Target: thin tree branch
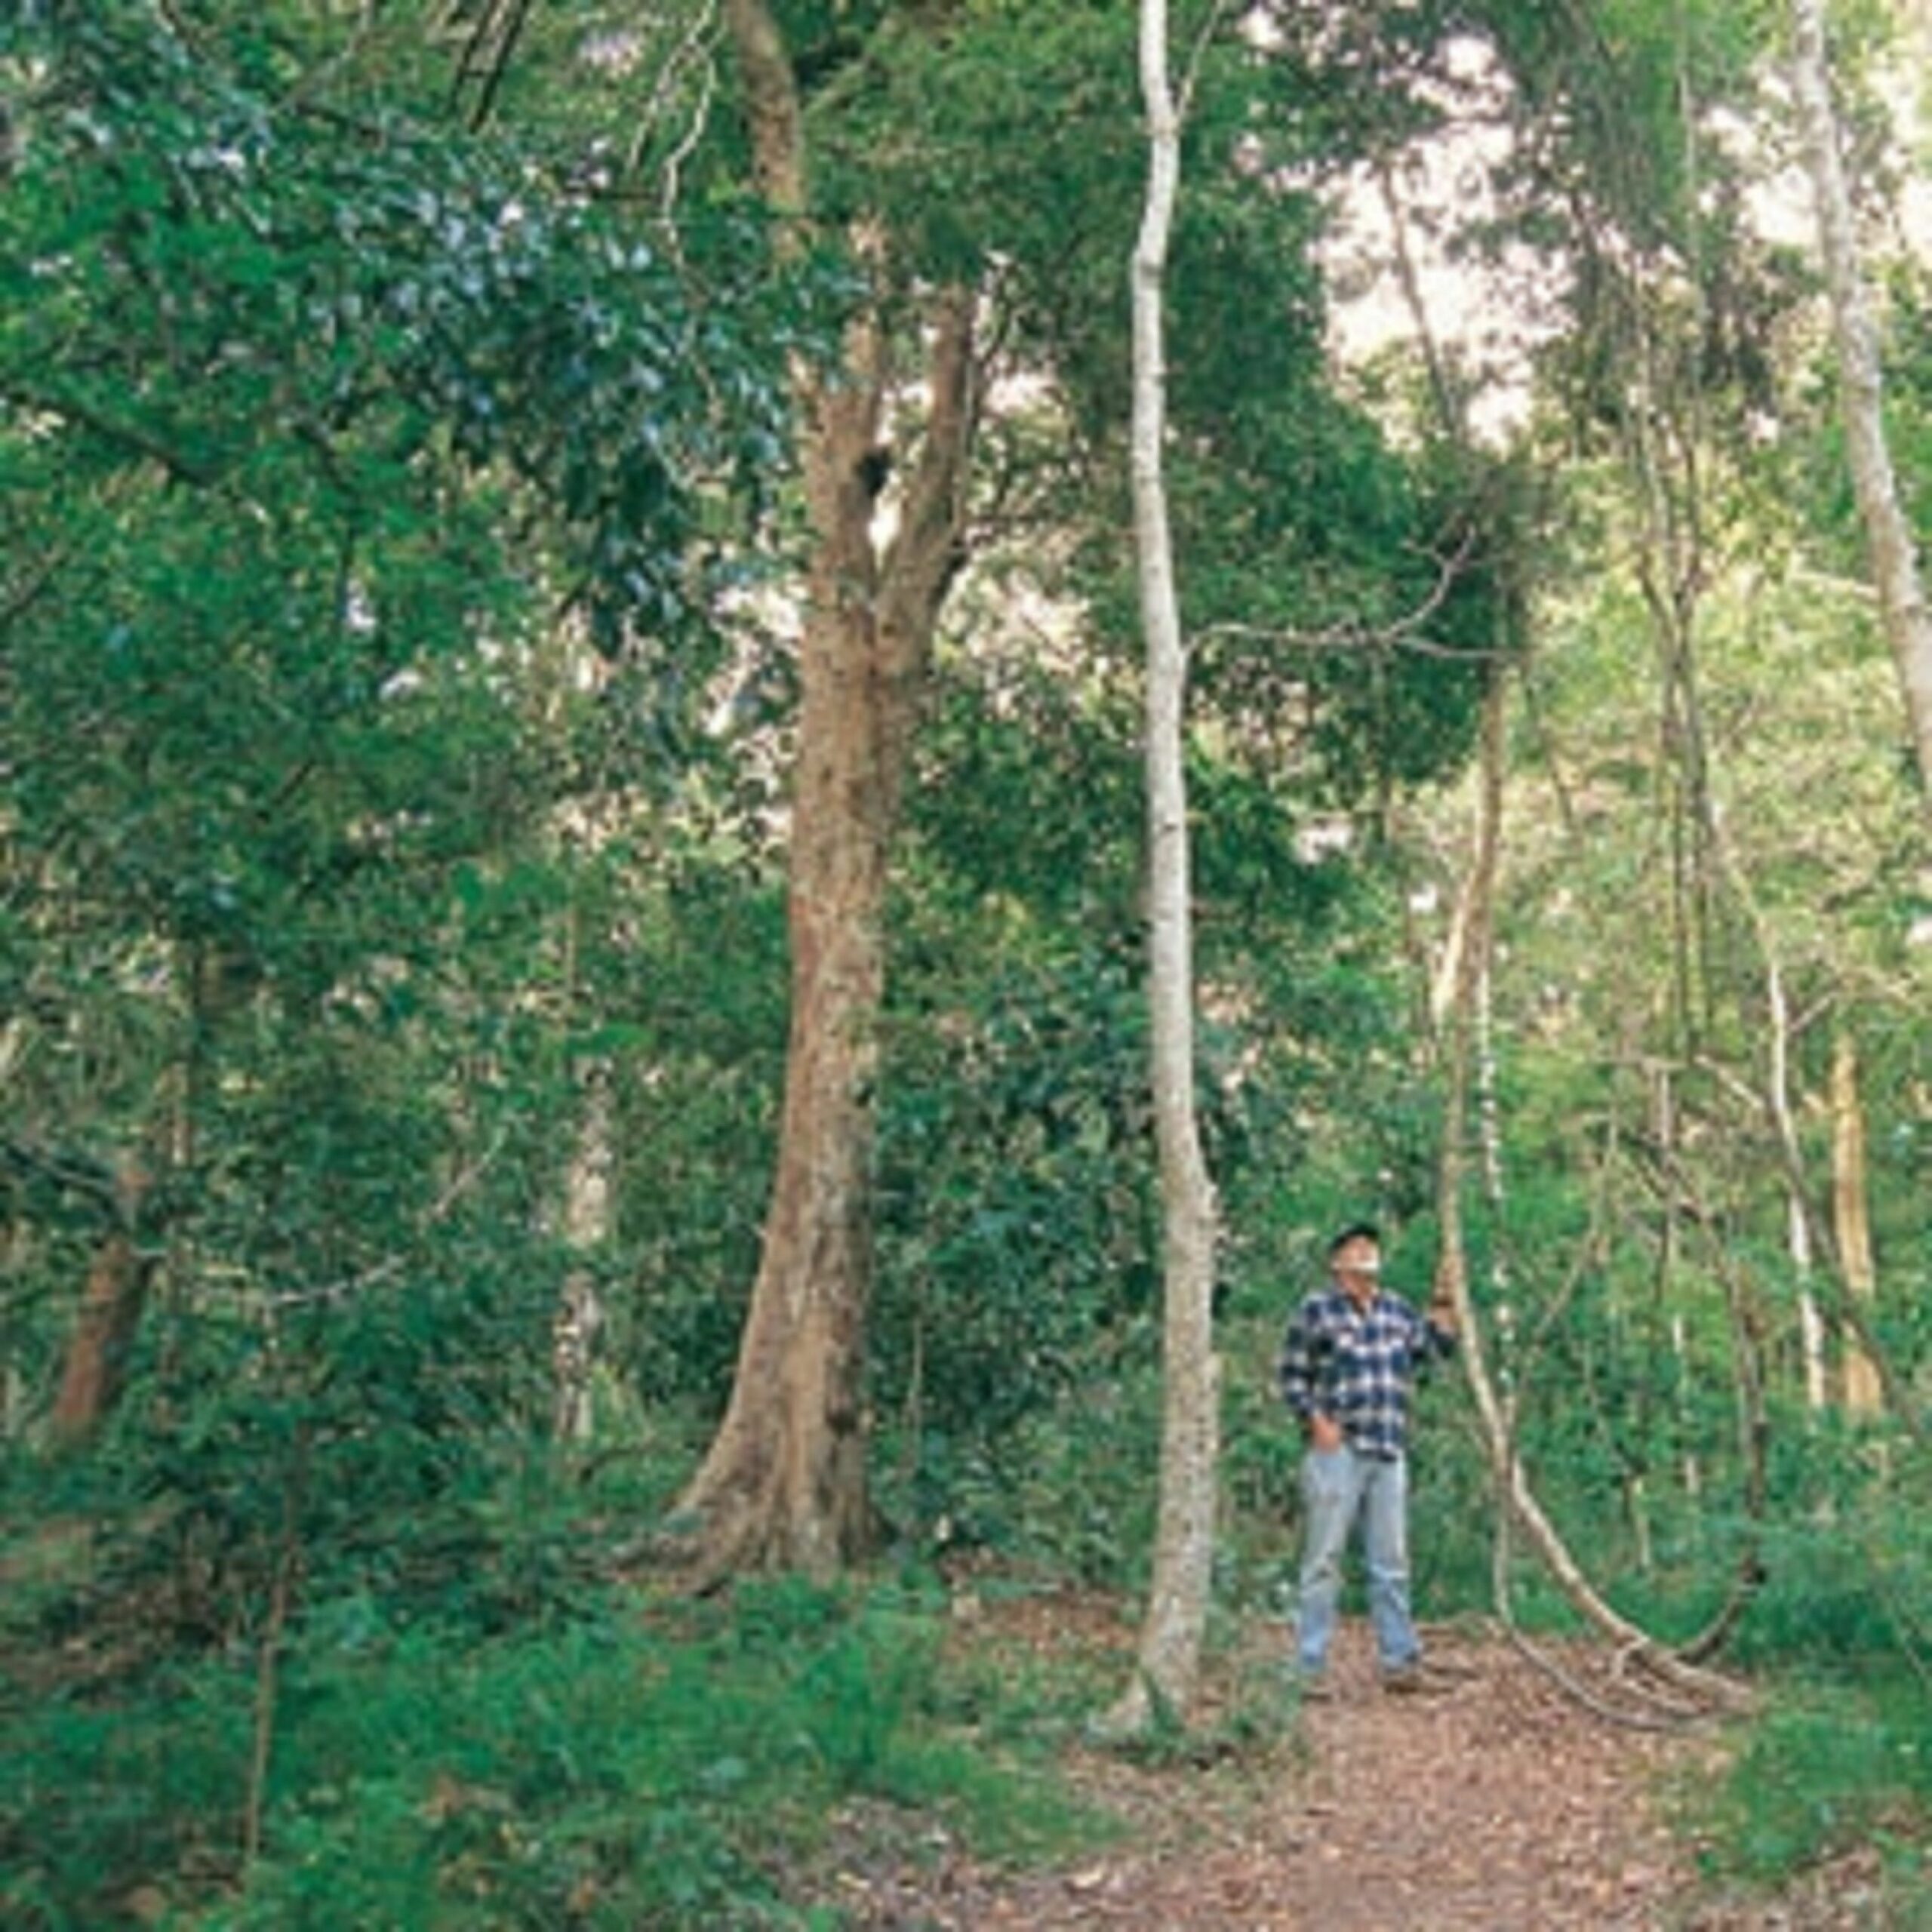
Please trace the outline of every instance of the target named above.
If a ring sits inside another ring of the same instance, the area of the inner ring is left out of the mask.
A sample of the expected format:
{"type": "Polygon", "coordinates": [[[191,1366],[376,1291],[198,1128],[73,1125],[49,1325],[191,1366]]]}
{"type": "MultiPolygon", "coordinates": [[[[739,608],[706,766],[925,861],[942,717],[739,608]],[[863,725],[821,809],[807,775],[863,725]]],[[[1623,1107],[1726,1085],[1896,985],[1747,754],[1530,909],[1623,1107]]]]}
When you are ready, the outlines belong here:
{"type": "Polygon", "coordinates": [[[84,401],[71,395],[37,392],[11,383],[0,386],[0,399],[26,410],[42,411],[147,458],[171,477],[198,488],[214,488],[223,481],[223,471],[204,465],[185,455],[140,425],[115,420],[84,401]]]}
{"type": "MultiPolygon", "coordinates": [[[[408,1257],[396,1254],[353,1274],[315,1287],[269,1294],[263,1299],[270,1311],[277,1313],[290,1308],[341,1301],[396,1276],[407,1264],[408,1257]]],[[[508,1139],[506,1130],[500,1132],[493,1144],[456,1175],[423,1215],[419,1226],[426,1231],[445,1220],[462,1196],[470,1190],[493,1164],[508,1139]]]]}
{"type": "Polygon", "coordinates": [[[1176,117],[1177,127],[1184,127],[1189,115],[1195,88],[1209,47],[1228,10],[1229,0],[1214,0],[1193,41],[1181,82],[1176,91],[1176,117]]]}
{"type": "Polygon", "coordinates": [[[654,128],[668,115],[671,100],[688,68],[695,65],[699,73],[699,99],[688,125],[680,135],[663,165],[660,219],[669,225],[680,185],[682,166],[696,146],[706,127],[716,84],[715,64],[709,45],[721,32],[715,0],[706,0],[663,65],[626,157],[626,172],[634,174],[641,167],[645,144],[654,128]]]}
{"type": "Polygon", "coordinates": [[[1311,631],[1227,621],[1206,627],[1195,635],[1194,648],[1229,638],[1278,644],[1290,648],[1312,651],[1407,651],[1423,656],[1472,663],[1515,660],[1515,652],[1504,648],[1479,648],[1437,644],[1414,635],[1438,611],[1454,587],[1475,545],[1474,529],[1466,531],[1453,555],[1440,565],[1437,580],[1422,602],[1408,613],[1382,626],[1367,626],[1352,621],[1311,631]]]}

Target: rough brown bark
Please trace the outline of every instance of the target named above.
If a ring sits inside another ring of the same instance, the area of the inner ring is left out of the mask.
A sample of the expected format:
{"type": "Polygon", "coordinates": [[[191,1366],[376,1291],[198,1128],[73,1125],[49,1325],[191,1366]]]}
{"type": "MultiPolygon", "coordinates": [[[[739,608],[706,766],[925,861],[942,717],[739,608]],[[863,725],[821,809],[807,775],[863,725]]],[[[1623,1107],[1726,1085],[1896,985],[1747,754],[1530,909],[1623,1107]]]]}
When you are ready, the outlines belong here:
{"type": "Polygon", "coordinates": [[[139,1327],[152,1266],[136,1241],[136,1228],[150,1185],[146,1175],[131,1168],[116,1178],[118,1222],[97,1249],[84,1287],[79,1309],[64,1357],[62,1375],[49,1420],[50,1440],[57,1449],[77,1449],[91,1440],[116,1404],[125,1385],[127,1358],[139,1327]]]}
{"type": "MultiPolygon", "coordinates": [[[[863,316],[852,326],[837,380],[799,377],[804,492],[811,532],[799,661],[801,709],[792,790],[788,908],[792,1008],[777,1169],[730,1401],[715,1438],[675,1513],[697,1583],[753,1568],[833,1572],[862,1552],[871,1530],[861,1374],[872,1267],[869,1192],[878,1022],[885,978],[885,884],[908,753],[938,612],[961,557],[962,490],[974,420],[974,299],[957,288],[940,296],[930,336],[929,405],[919,455],[905,485],[897,536],[881,550],[875,535],[875,463],[887,393],[883,344],[876,318],[863,316]]],[[[797,90],[781,34],[764,0],[728,0],[724,14],[743,79],[761,184],[777,213],[796,218],[806,206],[806,166],[797,90]]],[[[883,246],[875,235],[860,240],[876,266],[883,246]]]]}
{"type": "MultiPolygon", "coordinates": [[[[1876,1294],[1876,1272],[1870,1236],[1867,1201],[1865,1133],[1860,1100],[1856,1046],[1850,1033],[1841,1028],[1835,1037],[1830,1093],[1832,1124],[1832,1207],[1836,1244],[1847,1292],[1866,1304],[1868,1316],[1876,1294]]],[[[1849,1414],[1867,1418],[1878,1416],[1884,1407],[1883,1392],[1876,1364],[1855,1334],[1846,1338],[1843,1367],[1844,1407],[1849,1414]]]]}

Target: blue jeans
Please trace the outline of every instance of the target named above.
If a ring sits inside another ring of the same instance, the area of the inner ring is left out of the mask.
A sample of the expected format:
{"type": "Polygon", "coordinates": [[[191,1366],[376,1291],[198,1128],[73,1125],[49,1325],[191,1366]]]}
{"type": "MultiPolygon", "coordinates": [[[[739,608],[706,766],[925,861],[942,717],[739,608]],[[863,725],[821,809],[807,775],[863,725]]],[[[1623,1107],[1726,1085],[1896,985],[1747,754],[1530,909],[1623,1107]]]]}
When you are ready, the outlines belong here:
{"type": "Polygon", "coordinates": [[[1358,1515],[1362,1518],[1370,1611],[1380,1660],[1385,1669],[1414,1662],[1420,1653],[1410,1609],[1407,1544],[1407,1472],[1405,1460],[1381,1460],[1346,1446],[1334,1450],[1309,1450],[1302,1462],[1301,1483],[1306,1521],[1298,1604],[1297,1642],[1299,1666],[1305,1675],[1318,1675],[1324,1667],[1337,1617],[1343,1552],[1358,1515]]]}

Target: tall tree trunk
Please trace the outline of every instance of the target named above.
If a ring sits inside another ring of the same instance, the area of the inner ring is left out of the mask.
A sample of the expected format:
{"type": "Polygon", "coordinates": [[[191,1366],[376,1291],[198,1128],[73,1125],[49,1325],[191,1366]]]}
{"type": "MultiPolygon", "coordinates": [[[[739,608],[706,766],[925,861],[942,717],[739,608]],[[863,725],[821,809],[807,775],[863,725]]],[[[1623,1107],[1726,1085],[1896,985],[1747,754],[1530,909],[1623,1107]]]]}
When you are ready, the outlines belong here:
{"type": "MultiPolygon", "coordinates": [[[[886,875],[909,748],[939,609],[961,557],[963,485],[973,427],[974,300],[970,290],[949,289],[939,297],[930,338],[928,411],[918,460],[905,485],[898,533],[882,553],[874,537],[879,444],[887,383],[881,327],[871,315],[854,322],[836,380],[799,377],[804,493],[811,535],[799,663],[801,711],[792,789],[788,906],[792,1008],[777,1170],[731,1396],[716,1438],[674,1513],[698,1583],[749,1568],[786,1567],[826,1574],[860,1554],[871,1530],[862,1380],[872,1260],[869,1198],[879,1017],[884,985],[886,875]]],[[[760,183],[778,218],[796,221],[805,214],[807,166],[797,90],[787,51],[766,0],[728,0],[724,11],[745,86],[760,183]]],[[[861,242],[876,266],[884,244],[875,234],[861,242]]]]}
{"type": "Polygon", "coordinates": [[[1826,1327],[1817,1298],[1811,1287],[1812,1257],[1809,1226],[1802,1201],[1787,1188],[1787,1248],[1798,1286],[1797,1297],[1799,1338],[1806,1410],[1813,1417],[1821,1414],[1829,1405],[1826,1327]]]}
{"type": "MultiPolygon", "coordinates": [[[[1867,1201],[1865,1134],[1859,1091],[1856,1044],[1849,1031],[1841,1026],[1835,1037],[1830,1091],[1832,1125],[1832,1205],[1835,1239],[1847,1293],[1864,1305],[1868,1321],[1876,1294],[1876,1273],[1871,1242],[1867,1201]]],[[[1877,1366],[1856,1334],[1845,1338],[1844,1359],[1844,1403],[1848,1413],[1868,1419],[1880,1414],[1884,1404],[1877,1366]]]]}
{"type": "MultiPolygon", "coordinates": [[[[153,1279],[163,1265],[153,1244],[160,1233],[155,1208],[195,1167],[197,1125],[213,1044],[221,1027],[248,1007],[260,978],[253,961],[242,951],[189,943],[179,954],[189,1000],[185,1051],[158,1084],[165,1112],[146,1137],[146,1152],[125,1158],[113,1172],[109,1205],[113,1221],[91,1263],[50,1420],[50,1438],[58,1448],[76,1449],[92,1439],[120,1399],[153,1279]]],[[[165,1267],[168,1275],[186,1278],[177,1221],[165,1267]]]]}
{"type": "Polygon", "coordinates": [[[1810,175],[1841,366],[1841,398],[1854,489],[1866,537],[1884,628],[1900,680],[1922,792],[1932,802],[1932,620],[1921,581],[1912,531],[1900,506],[1884,426],[1879,338],[1863,274],[1841,154],[1838,118],[1832,103],[1820,0],[1792,0],[1792,74],[1810,175]]]}
{"type": "MultiPolygon", "coordinates": [[[[1789,1175],[1783,1177],[1787,1224],[1787,1248],[1796,1283],[1800,1347],[1807,1411],[1815,1417],[1827,1407],[1825,1327],[1811,1282],[1813,1260],[1810,1230],[1801,1193],[1789,1175]]],[[[1766,937],[1753,902],[1746,898],[1754,922],[1760,927],[1760,943],[1765,955],[1767,1004],[1771,1028],[1764,1102],[1779,1128],[1781,1143],[1796,1143],[1791,1119],[1789,1069],[1792,1027],[1789,1001],[1779,961],[1766,937]]]]}
{"type": "Polygon", "coordinates": [[[610,1238],[613,1150],[610,1069],[601,1062],[590,1068],[583,1082],[583,1111],[577,1125],[576,1143],[565,1177],[562,1235],[574,1258],[563,1282],[553,1325],[553,1434],[561,1443],[583,1444],[594,1432],[593,1381],[597,1336],[604,1320],[592,1260],[610,1238]]]}
{"type": "Polygon", "coordinates": [[[1165,418],[1163,281],[1179,175],[1178,116],[1168,78],[1166,0],[1142,0],[1140,46],[1142,88],[1149,122],[1149,165],[1143,221],[1131,266],[1133,335],[1132,485],[1140,594],[1145,638],[1152,1070],[1162,1213],[1164,1302],[1160,1502],[1153,1572],[1134,1679],[1106,1720],[1109,1729],[1128,1734],[1145,1727],[1156,1706],[1184,1717],[1197,1683],[1211,1591],[1219,1432],[1218,1364],[1214,1352],[1211,1307],[1217,1208],[1199,1142],[1195,1109],[1189,861],[1183,754],[1185,665],[1162,463],[1165,418]]]}
{"type": "Polygon", "coordinates": [[[1469,869],[1460,889],[1452,929],[1455,958],[1441,1021],[1444,1112],[1437,1155],[1436,1193],[1439,1233],[1434,1291],[1455,1304],[1463,1341],[1460,1350],[1480,1396],[1487,1390],[1495,1414],[1498,1441],[1505,1429],[1503,1407],[1495,1399],[1469,1297],[1463,1207],[1467,1162],[1466,1137],[1476,1003],[1489,952],[1501,829],[1506,685],[1500,669],[1494,669],[1483,713],[1477,821],[1469,869]]]}
{"type": "Polygon", "coordinates": [[[137,1240],[138,1223],[151,1183],[146,1173],[130,1164],[115,1177],[115,1223],[94,1253],[64,1358],[62,1374],[49,1420],[50,1438],[57,1449],[77,1449],[92,1439],[118,1401],[125,1386],[128,1357],[139,1327],[152,1269],[152,1259],[142,1253],[137,1240]]]}

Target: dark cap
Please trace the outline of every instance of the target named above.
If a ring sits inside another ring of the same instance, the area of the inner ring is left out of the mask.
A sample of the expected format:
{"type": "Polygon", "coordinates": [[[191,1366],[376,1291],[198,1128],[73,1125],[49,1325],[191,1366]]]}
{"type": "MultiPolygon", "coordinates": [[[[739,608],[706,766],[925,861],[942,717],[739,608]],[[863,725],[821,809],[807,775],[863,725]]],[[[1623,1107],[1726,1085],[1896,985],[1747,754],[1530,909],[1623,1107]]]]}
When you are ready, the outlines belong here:
{"type": "Polygon", "coordinates": [[[1380,1230],[1376,1224],[1366,1221],[1358,1221],[1346,1226],[1334,1238],[1329,1244],[1328,1253],[1331,1258],[1348,1244],[1355,1240],[1365,1238],[1380,1245],[1382,1238],[1380,1230]]]}

